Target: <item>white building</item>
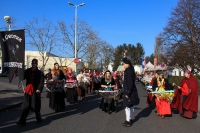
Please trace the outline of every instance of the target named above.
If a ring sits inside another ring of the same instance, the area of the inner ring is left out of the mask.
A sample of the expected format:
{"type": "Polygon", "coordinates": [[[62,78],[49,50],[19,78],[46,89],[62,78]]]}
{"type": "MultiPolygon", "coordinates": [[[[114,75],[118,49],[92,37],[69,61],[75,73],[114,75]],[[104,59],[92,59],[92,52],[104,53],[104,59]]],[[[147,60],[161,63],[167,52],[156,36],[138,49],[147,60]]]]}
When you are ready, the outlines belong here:
{"type": "Polygon", "coordinates": [[[184,76],[184,71],[182,69],[174,68],[172,71],[172,76],[184,76]]]}
{"type": "MultiPolygon", "coordinates": [[[[139,74],[141,74],[143,71],[142,65],[134,65],[135,72],[139,74]]],[[[124,71],[124,69],[123,65],[119,65],[117,69],[117,71],[124,71]]]]}
{"type": "Polygon", "coordinates": [[[113,62],[111,61],[108,66],[108,70],[111,71],[113,71],[113,62]]]}
{"type": "MultiPolygon", "coordinates": [[[[72,68],[73,71],[75,67],[74,58],[62,57],[57,56],[53,54],[45,52],[44,55],[44,57],[49,56],[49,58],[45,66],[45,73],[47,72],[50,67],[52,69],[54,67],[54,63],[58,62],[57,63],[61,66],[62,66],[62,69],[72,68]],[[47,55],[48,54],[50,55],[47,55]]],[[[43,65],[42,60],[43,62],[42,57],[38,51],[25,51],[25,68],[29,68],[31,66],[31,62],[34,58],[38,59],[38,67],[39,69],[42,68],[42,63],[43,65]]],[[[77,65],[77,70],[83,68],[83,67],[87,67],[87,63],[83,63],[81,60],[81,59],[78,60],[80,61],[77,65]]]]}
{"type": "Polygon", "coordinates": [[[139,74],[143,74],[141,73],[145,70],[142,68],[142,65],[134,65],[135,72],[139,74]]]}

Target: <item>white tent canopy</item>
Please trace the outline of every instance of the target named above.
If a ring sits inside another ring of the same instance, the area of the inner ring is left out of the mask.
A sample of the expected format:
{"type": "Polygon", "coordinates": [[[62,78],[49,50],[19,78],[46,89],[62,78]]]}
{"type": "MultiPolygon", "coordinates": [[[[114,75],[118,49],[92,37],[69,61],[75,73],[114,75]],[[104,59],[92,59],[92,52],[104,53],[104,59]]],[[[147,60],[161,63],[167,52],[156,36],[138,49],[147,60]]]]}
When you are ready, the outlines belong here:
{"type": "Polygon", "coordinates": [[[155,67],[157,68],[154,68],[154,65],[150,62],[149,61],[146,65],[146,67],[145,71],[149,71],[160,70],[167,70],[167,65],[165,64],[159,65],[155,67]]]}
{"type": "Polygon", "coordinates": [[[154,71],[155,69],[154,70],[154,65],[149,61],[146,65],[145,71],[154,71]]]}
{"type": "Polygon", "coordinates": [[[160,65],[156,66],[156,70],[167,70],[167,65],[165,64],[160,65]]]}
{"type": "Polygon", "coordinates": [[[123,65],[119,65],[117,69],[117,71],[121,71],[119,72],[124,71],[124,69],[123,65]]]}
{"type": "MultiPolygon", "coordinates": [[[[161,65],[156,66],[156,69],[154,69],[154,65],[149,61],[146,65],[146,69],[145,67],[144,71],[148,71],[163,70],[167,70],[167,65],[165,64],[161,66],[161,65]]],[[[134,65],[135,71],[138,71],[136,72],[140,73],[144,70],[143,69],[141,65],[134,65]]],[[[117,71],[124,71],[124,69],[122,65],[119,65],[117,69],[117,71]]]]}

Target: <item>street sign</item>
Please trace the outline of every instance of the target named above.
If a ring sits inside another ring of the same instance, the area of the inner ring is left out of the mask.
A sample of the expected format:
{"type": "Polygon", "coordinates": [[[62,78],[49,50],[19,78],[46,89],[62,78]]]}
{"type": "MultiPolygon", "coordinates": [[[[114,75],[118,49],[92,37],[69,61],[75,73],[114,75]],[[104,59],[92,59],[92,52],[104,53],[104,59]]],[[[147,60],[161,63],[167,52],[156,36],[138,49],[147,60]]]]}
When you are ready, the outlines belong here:
{"type": "Polygon", "coordinates": [[[79,59],[77,58],[75,58],[74,61],[75,64],[78,64],[79,63],[79,59]]]}

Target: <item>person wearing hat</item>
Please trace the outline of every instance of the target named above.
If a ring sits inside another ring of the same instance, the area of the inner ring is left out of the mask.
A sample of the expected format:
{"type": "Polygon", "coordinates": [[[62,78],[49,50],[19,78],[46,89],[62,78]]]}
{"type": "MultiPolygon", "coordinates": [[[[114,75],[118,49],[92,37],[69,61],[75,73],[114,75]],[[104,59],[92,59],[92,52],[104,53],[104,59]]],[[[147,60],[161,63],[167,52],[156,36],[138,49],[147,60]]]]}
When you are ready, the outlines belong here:
{"type": "MultiPolygon", "coordinates": [[[[108,69],[104,74],[104,78],[101,79],[101,83],[99,84],[101,84],[101,88],[105,89],[103,90],[107,90],[111,91],[114,90],[115,84],[114,78],[112,76],[110,71],[108,69]]],[[[103,110],[101,111],[108,112],[106,113],[110,114],[115,111],[114,99],[112,98],[108,98],[102,97],[101,104],[100,102],[100,106],[99,108],[103,110]]]]}
{"type": "MultiPolygon", "coordinates": [[[[163,97],[167,95],[158,93],[157,95],[156,93],[155,104],[156,102],[156,107],[157,115],[162,117],[163,120],[165,117],[165,115],[171,115],[171,111],[170,104],[169,100],[166,99],[166,97],[163,97]]],[[[172,90],[173,88],[173,86],[169,83],[167,79],[165,79],[162,71],[158,72],[158,74],[159,75],[157,79],[154,80],[152,88],[153,91],[161,91],[172,90]]]]}
{"type": "Polygon", "coordinates": [[[39,70],[38,69],[38,61],[37,59],[33,59],[32,62],[32,67],[25,70],[24,75],[24,80],[26,80],[26,86],[24,90],[24,94],[23,105],[22,104],[23,110],[21,116],[18,122],[15,123],[22,126],[26,125],[26,119],[28,115],[30,110],[33,110],[35,113],[37,122],[35,123],[40,123],[42,120],[40,112],[41,106],[41,92],[43,91],[44,83],[44,74],[39,70]]]}
{"type": "MultiPolygon", "coordinates": [[[[177,85],[177,89],[178,88],[175,92],[175,95],[171,105],[172,108],[179,110],[179,114],[182,116],[190,119],[195,118],[197,117],[198,109],[198,94],[199,92],[198,83],[197,79],[193,76],[192,77],[191,72],[190,70],[186,70],[184,74],[185,76],[181,81],[178,87],[177,85]]],[[[175,83],[172,84],[176,85],[175,83]]]]}
{"type": "Polygon", "coordinates": [[[123,94],[124,95],[123,100],[123,104],[125,108],[126,119],[124,123],[122,123],[122,126],[129,127],[132,125],[133,114],[134,110],[134,105],[138,105],[139,103],[139,99],[137,89],[135,83],[136,77],[134,68],[130,60],[126,58],[126,52],[125,51],[123,61],[123,66],[125,70],[124,72],[123,89],[124,89],[123,94]]]}

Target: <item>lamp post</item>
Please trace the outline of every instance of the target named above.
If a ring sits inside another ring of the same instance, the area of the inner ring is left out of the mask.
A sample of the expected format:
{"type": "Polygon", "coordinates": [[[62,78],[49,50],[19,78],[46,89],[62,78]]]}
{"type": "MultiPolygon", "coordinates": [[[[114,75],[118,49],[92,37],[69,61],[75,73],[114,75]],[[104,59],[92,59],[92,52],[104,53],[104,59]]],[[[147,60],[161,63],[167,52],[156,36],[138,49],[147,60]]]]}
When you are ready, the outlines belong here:
{"type": "MultiPolygon", "coordinates": [[[[74,39],[74,46],[75,44],[74,49],[74,58],[77,58],[77,39],[76,41],[77,33],[77,7],[80,6],[84,6],[85,4],[86,3],[82,3],[78,5],[74,5],[72,2],[68,2],[69,5],[74,6],[75,12],[75,26],[74,39]]],[[[75,66],[75,74],[77,72],[76,67],[76,63],[75,66]]]]}
{"type": "Polygon", "coordinates": [[[4,16],[4,20],[7,22],[8,26],[8,31],[12,30],[11,29],[11,17],[9,16],[4,16]]]}
{"type": "Polygon", "coordinates": [[[106,70],[108,70],[108,65],[109,67],[110,61],[109,56],[110,48],[107,47],[106,50],[106,59],[105,57],[106,70]]]}

